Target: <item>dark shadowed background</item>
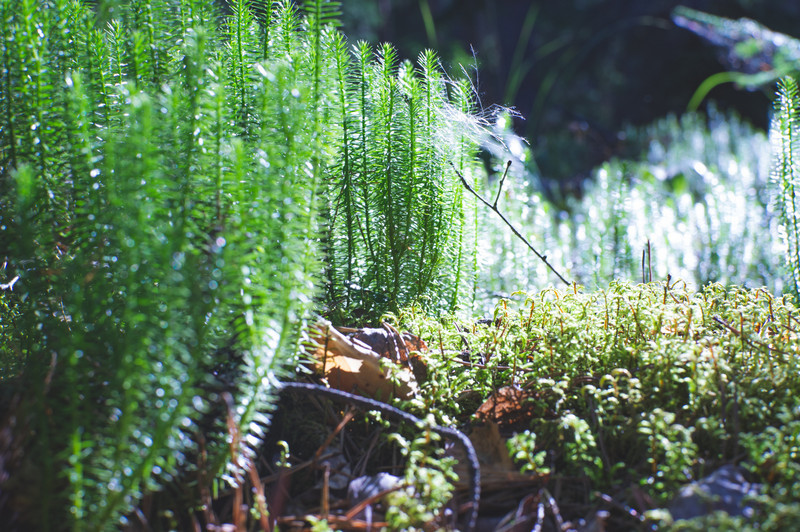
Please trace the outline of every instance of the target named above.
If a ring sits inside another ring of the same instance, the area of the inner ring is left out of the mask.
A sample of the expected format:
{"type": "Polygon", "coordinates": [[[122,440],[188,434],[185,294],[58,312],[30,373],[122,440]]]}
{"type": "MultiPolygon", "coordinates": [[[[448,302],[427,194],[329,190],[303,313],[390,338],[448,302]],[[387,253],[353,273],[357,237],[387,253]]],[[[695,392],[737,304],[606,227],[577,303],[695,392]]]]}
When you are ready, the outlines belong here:
{"type": "MultiPolygon", "coordinates": [[[[454,76],[463,64],[477,83],[482,105],[501,104],[514,107],[525,118],[516,122],[515,131],[530,140],[542,177],[562,181],[580,181],[600,162],[616,155],[623,155],[628,147],[617,133],[627,125],[645,125],[669,113],[682,114],[696,88],[710,75],[727,70],[718,59],[718,51],[698,36],[673,24],[670,14],[678,4],[729,18],[749,17],[778,32],[800,36],[800,2],[783,0],[500,0],[344,0],[343,5],[343,29],[353,43],[359,39],[394,42],[402,56],[413,60],[426,47],[438,50],[445,66],[454,76]]],[[[727,84],[714,89],[709,96],[721,110],[732,108],[757,127],[767,128],[773,89],[751,92],[727,84]]]]}

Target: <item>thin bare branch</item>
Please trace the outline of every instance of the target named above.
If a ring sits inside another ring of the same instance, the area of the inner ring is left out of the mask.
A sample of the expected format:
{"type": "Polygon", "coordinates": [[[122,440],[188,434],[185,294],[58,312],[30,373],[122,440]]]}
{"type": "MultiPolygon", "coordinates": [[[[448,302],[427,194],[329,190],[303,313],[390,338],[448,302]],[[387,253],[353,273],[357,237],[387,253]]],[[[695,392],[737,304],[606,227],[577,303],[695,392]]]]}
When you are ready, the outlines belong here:
{"type": "MultiPolygon", "coordinates": [[[[495,199],[492,208],[497,212],[497,206],[503,186],[512,162],[510,159],[506,164],[504,172],[500,181],[495,199]]],[[[463,182],[463,176],[462,179],[463,182]]]]}
{"type": "Polygon", "coordinates": [[[506,169],[500,184],[497,195],[493,204],[490,203],[476,192],[466,180],[462,173],[458,170],[451,161],[451,165],[466,189],[471,193],[482,203],[495,212],[520,240],[525,243],[530,250],[565,284],[569,286],[573,284],[567,280],[547,261],[547,256],[539,253],[509,220],[498,209],[497,204],[502,186],[511,164],[510,160],[506,165],[506,169]]]}

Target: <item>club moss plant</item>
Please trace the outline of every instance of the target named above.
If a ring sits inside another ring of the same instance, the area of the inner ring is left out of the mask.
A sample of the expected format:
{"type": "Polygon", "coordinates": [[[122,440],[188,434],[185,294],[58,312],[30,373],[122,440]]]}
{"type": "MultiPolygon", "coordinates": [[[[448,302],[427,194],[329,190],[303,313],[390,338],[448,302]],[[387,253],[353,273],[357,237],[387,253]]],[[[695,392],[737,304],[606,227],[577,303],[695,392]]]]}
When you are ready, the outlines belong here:
{"type": "Polygon", "coordinates": [[[212,0],[152,0],[83,2],[78,0],[0,1],[0,32],[3,38],[0,79],[0,248],[2,255],[2,376],[21,400],[7,414],[16,426],[4,467],[14,473],[4,490],[20,494],[8,516],[22,527],[103,530],[128,521],[127,515],[144,495],[177,479],[200,452],[212,478],[226,471],[235,480],[267,425],[277,377],[294,372],[303,323],[316,307],[341,320],[356,315],[364,321],[412,303],[449,308],[471,304],[475,247],[473,213],[450,164],[470,176],[482,121],[472,116],[468,85],[448,80],[432,51],[423,54],[416,65],[398,58],[392,46],[349,45],[336,28],[339,3],[321,0],[300,3],[233,0],[223,10],[212,0]],[[231,455],[226,442],[225,411],[230,408],[242,448],[231,455]]]}
{"type": "Polygon", "coordinates": [[[787,76],[778,83],[778,97],[775,103],[775,114],[771,130],[771,138],[774,152],[773,181],[776,192],[775,197],[777,209],[780,216],[780,235],[782,239],[784,254],[786,258],[784,272],[789,289],[796,297],[800,297],[800,231],[797,206],[798,166],[798,109],[800,109],[800,100],[796,80],[787,76]]]}
{"type": "MultiPolygon", "coordinates": [[[[513,163],[499,205],[537,248],[544,249],[550,262],[561,265],[564,275],[589,288],[604,288],[615,279],[634,282],[680,278],[696,289],[710,283],[735,284],[750,287],[766,286],[772,293],[780,293],[792,282],[783,266],[789,256],[781,238],[779,198],[791,198],[791,192],[780,193],[780,186],[788,187],[789,180],[775,178],[779,161],[772,159],[780,152],[777,143],[771,151],[769,137],[732,113],[723,113],[711,108],[707,117],[696,114],[666,117],[648,126],[625,130],[627,157],[610,160],[597,168],[576,194],[557,199],[534,186],[538,176],[522,172],[522,162],[513,163]]],[[[483,311],[490,313],[498,296],[507,296],[517,290],[542,290],[554,282],[545,265],[525,250],[525,245],[500,226],[487,223],[481,233],[479,293],[483,311]]],[[[779,137],[777,121],[770,132],[775,143],[779,137]]],[[[482,221],[493,213],[482,207],[482,221]]],[[[788,168],[782,175],[792,176],[788,168]]]]}

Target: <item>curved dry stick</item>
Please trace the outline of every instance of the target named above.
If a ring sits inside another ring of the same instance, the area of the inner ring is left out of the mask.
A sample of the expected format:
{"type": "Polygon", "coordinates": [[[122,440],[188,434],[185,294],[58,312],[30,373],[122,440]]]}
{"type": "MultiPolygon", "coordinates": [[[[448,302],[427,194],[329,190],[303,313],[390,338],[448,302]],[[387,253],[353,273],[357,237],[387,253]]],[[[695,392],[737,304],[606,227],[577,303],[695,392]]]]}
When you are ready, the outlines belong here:
{"type": "MultiPolygon", "coordinates": [[[[354,404],[366,409],[379,411],[387,419],[409,423],[417,426],[423,423],[419,418],[390,405],[375,400],[339,390],[325,387],[320,385],[292,382],[283,382],[280,386],[280,390],[301,390],[342,402],[354,404]]],[[[471,498],[469,514],[466,529],[470,531],[475,530],[477,519],[480,496],[480,468],[477,455],[471,442],[466,435],[459,431],[451,428],[433,425],[429,428],[440,435],[453,440],[461,446],[467,458],[470,478],[469,483],[471,491],[471,498]]]]}
{"type": "Polygon", "coordinates": [[[547,260],[547,256],[539,253],[505,216],[498,210],[497,205],[504,182],[512,161],[508,161],[495,198],[494,203],[489,203],[486,199],[481,196],[471,187],[462,174],[455,166],[452,162],[450,163],[456,173],[460,179],[465,188],[470,192],[479,200],[498,215],[519,239],[523,241],[529,248],[562,282],[569,286],[573,285],[563,277],[547,260]]]}

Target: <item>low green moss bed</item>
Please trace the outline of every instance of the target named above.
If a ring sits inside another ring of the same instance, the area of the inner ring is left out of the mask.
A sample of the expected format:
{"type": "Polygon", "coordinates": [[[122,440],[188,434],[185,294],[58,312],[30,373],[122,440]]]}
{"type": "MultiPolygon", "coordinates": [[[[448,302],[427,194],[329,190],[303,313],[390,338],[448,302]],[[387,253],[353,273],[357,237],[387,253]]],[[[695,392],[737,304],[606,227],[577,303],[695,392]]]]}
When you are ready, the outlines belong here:
{"type": "MultiPolygon", "coordinates": [[[[430,423],[457,428],[470,436],[481,462],[480,530],[769,530],[790,530],[800,525],[800,373],[798,367],[800,312],[791,297],[778,297],[764,290],[712,284],[697,292],[677,281],[643,284],[612,283],[606,290],[551,289],[501,300],[491,318],[432,317],[414,309],[386,317],[398,329],[414,332],[426,343],[427,374],[416,397],[393,405],[430,423]],[[505,463],[499,457],[499,448],[509,451],[505,463]]],[[[358,503],[335,489],[334,476],[376,479],[392,473],[405,487],[374,501],[374,522],[390,529],[441,529],[464,528],[445,509],[466,498],[464,459],[426,427],[404,426],[356,409],[292,393],[280,401],[263,455],[283,454],[283,479],[284,503],[270,507],[281,528],[354,529],[365,526],[364,516],[352,510],[358,503]],[[314,442],[303,430],[314,423],[314,442]],[[323,490],[326,469],[330,486],[323,490]]],[[[281,478],[272,468],[269,479],[281,478]]]]}
{"type": "Polygon", "coordinates": [[[713,511],[694,521],[674,521],[675,529],[709,527],[785,530],[800,523],[800,378],[798,367],[800,313],[790,297],[776,297],[763,290],[711,285],[695,293],[682,284],[668,281],[635,286],[618,282],[601,291],[547,290],[499,303],[492,320],[465,322],[455,319],[432,319],[412,311],[398,316],[399,327],[418,333],[429,345],[428,380],[422,387],[422,396],[405,406],[418,414],[433,413],[441,424],[474,421],[476,391],[483,401],[508,385],[523,391],[517,407],[494,416],[504,437],[513,437],[509,447],[519,466],[532,473],[550,471],[545,486],[562,492],[561,507],[580,512],[563,518],[577,519],[593,508],[607,510],[623,529],[669,524],[670,515],[658,509],[669,509],[681,487],[709,475],[726,465],[740,465],[748,482],[759,485],[757,494],[739,517],[713,511]]]}

